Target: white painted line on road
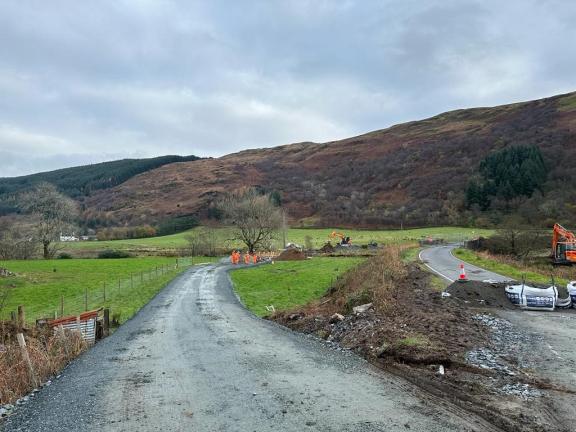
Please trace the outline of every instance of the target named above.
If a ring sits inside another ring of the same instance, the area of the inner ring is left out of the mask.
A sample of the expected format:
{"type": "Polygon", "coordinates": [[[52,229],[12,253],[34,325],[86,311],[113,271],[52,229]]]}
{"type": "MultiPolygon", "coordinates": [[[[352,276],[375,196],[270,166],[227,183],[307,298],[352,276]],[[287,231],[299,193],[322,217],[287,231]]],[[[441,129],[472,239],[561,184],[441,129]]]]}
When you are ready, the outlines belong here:
{"type": "Polygon", "coordinates": [[[419,258],[422,263],[432,271],[437,274],[444,278],[450,282],[454,282],[455,280],[451,278],[436,270],[430,266],[426,263],[424,261],[422,258],[422,252],[424,252],[424,250],[421,250],[419,254],[419,258]]]}

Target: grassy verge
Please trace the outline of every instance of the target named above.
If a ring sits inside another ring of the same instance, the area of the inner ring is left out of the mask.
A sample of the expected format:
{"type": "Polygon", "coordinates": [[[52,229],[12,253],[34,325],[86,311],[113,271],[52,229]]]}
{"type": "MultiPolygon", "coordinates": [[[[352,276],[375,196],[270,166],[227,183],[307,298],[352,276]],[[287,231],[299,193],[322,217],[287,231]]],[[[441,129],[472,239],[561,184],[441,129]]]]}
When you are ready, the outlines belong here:
{"type": "Polygon", "coordinates": [[[259,316],[263,316],[269,313],[265,306],[273,305],[277,311],[289,309],[299,305],[303,305],[322,296],[338,276],[362,262],[362,258],[314,258],[304,261],[277,262],[272,265],[261,266],[253,269],[242,269],[231,272],[231,277],[238,295],[247,308],[259,316]]]}
{"type": "Polygon", "coordinates": [[[191,264],[213,260],[209,258],[179,258],[179,266],[175,269],[176,259],[159,257],[115,259],[104,260],[92,259],[18,261],[1,261],[0,265],[14,272],[17,276],[0,279],[0,290],[7,295],[4,307],[0,307],[0,318],[8,318],[18,305],[24,305],[28,321],[43,317],[53,317],[56,311],[60,315],[61,297],[64,301],[64,315],[76,314],[85,310],[86,293],[88,298],[88,308],[109,307],[112,314],[117,316],[122,321],[126,320],[150,300],[163,286],[191,264]]]}
{"type": "Polygon", "coordinates": [[[419,258],[419,254],[422,249],[416,244],[411,244],[401,251],[401,258],[405,263],[412,262],[416,262],[419,258]]]}
{"type": "Polygon", "coordinates": [[[566,269],[556,268],[550,265],[536,267],[528,264],[524,264],[507,257],[501,257],[485,253],[479,253],[464,249],[455,249],[453,253],[457,257],[464,261],[485,269],[511,278],[515,280],[521,280],[523,276],[529,281],[548,285],[551,281],[551,275],[554,275],[555,281],[560,284],[566,284],[571,279],[567,273],[566,269]]]}
{"type": "MultiPolygon", "coordinates": [[[[334,231],[342,232],[351,237],[354,244],[367,244],[372,241],[380,243],[394,244],[412,242],[425,237],[442,238],[448,241],[459,241],[480,235],[489,236],[492,232],[491,230],[456,227],[435,227],[429,228],[398,230],[353,230],[333,228],[314,229],[292,228],[287,231],[287,241],[299,244],[305,245],[307,236],[314,247],[319,248],[329,240],[330,233],[334,231]]],[[[204,229],[200,227],[186,232],[161,237],[127,240],[80,242],[66,243],[66,249],[71,252],[93,251],[104,249],[116,249],[137,251],[141,250],[154,251],[187,247],[187,237],[193,230],[200,230],[204,229]]],[[[227,240],[231,237],[229,228],[220,228],[215,230],[217,242],[220,247],[241,247],[241,245],[227,240]]],[[[278,241],[276,246],[281,247],[278,241]]]]}

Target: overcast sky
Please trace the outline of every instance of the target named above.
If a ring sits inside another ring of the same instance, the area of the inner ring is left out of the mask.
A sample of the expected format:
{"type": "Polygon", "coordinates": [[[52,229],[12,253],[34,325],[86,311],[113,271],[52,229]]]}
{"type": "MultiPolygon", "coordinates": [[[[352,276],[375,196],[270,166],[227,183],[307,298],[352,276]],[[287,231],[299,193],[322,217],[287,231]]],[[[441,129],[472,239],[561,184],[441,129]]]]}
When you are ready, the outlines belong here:
{"type": "Polygon", "coordinates": [[[0,0],[0,177],[127,157],[146,157],[168,154],[218,156],[248,148],[266,147],[302,141],[325,141],[339,139],[457,108],[492,105],[537,98],[576,90],[576,2],[569,0],[388,0],[236,0],[176,1],[132,0],[0,0]]]}

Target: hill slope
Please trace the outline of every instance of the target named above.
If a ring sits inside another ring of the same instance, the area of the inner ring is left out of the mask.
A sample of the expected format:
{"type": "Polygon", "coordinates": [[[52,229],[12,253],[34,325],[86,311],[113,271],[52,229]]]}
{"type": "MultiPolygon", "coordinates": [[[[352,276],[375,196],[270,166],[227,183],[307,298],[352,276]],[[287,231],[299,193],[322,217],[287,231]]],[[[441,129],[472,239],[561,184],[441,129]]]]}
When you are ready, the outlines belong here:
{"type": "MultiPolygon", "coordinates": [[[[67,168],[24,176],[8,178],[0,178],[0,200],[5,200],[11,195],[27,189],[36,184],[42,182],[52,183],[62,192],[74,198],[79,199],[90,194],[95,191],[110,188],[120,184],[134,176],[170,163],[197,160],[196,156],[163,156],[155,158],[139,159],[126,159],[83,166],[67,168]]],[[[3,210],[8,211],[9,206],[3,210]]]]}
{"type": "Polygon", "coordinates": [[[466,223],[471,218],[483,217],[477,211],[464,209],[464,192],[471,176],[475,174],[481,160],[492,152],[510,145],[524,144],[539,146],[550,171],[544,189],[544,196],[539,195],[514,204],[514,209],[528,219],[542,222],[570,216],[572,211],[568,204],[576,199],[576,92],[546,99],[491,108],[466,109],[445,113],[425,120],[406,123],[345,140],[326,143],[301,143],[266,149],[245,151],[219,158],[169,164],[137,176],[114,188],[96,193],[87,200],[87,217],[103,217],[121,223],[151,222],[176,215],[193,213],[205,217],[210,204],[218,194],[242,186],[262,186],[269,190],[279,191],[292,219],[304,224],[374,226],[387,226],[466,223]]]}

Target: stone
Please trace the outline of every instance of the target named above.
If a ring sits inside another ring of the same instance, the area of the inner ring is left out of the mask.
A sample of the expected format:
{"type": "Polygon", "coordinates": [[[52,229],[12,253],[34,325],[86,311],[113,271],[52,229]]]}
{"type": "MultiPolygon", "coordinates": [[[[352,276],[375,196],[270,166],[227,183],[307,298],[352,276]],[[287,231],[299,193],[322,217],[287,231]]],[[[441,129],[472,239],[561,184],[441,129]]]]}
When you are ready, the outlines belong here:
{"type": "Polygon", "coordinates": [[[389,347],[389,344],[385,342],[383,342],[381,346],[377,348],[375,352],[376,356],[380,358],[385,356],[386,353],[389,347]]]}
{"type": "Polygon", "coordinates": [[[333,324],[334,323],[336,323],[340,321],[342,321],[346,318],[344,316],[338,313],[334,313],[330,318],[329,322],[333,324]]]}
{"type": "Polygon", "coordinates": [[[367,303],[353,308],[353,312],[358,315],[366,312],[372,308],[373,306],[373,304],[371,303],[367,303]]]}

